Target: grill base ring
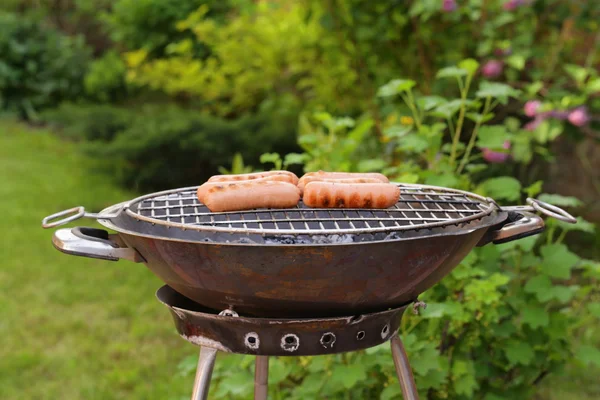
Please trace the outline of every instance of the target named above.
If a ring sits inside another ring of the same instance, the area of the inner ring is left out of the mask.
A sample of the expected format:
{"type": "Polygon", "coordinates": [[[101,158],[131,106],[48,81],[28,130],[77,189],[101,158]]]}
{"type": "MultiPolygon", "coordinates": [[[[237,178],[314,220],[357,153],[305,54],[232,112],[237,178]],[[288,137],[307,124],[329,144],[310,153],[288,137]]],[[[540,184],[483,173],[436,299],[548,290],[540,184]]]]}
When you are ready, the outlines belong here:
{"type": "Polygon", "coordinates": [[[225,316],[205,308],[165,285],[157,291],[156,297],[169,308],[180,336],[192,344],[204,347],[208,347],[229,353],[269,356],[312,356],[353,351],[370,348],[390,340],[399,328],[402,316],[410,304],[384,311],[359,315],[324,318],[250,318],[242,316],[225,316]]]}

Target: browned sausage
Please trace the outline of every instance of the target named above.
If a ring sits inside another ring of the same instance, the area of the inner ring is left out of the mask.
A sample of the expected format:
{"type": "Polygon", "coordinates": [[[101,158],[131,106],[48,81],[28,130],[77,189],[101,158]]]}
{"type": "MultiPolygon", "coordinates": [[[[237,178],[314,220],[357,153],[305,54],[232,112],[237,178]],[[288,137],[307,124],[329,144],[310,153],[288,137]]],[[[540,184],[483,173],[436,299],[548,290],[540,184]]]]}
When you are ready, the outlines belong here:
{"type": "Polygon", "coordinates": [[[394,205],[398,200],[400,195],[400,191],[399,187],[393,184],[385,183],[339,183],[331,182],[316,181],[308,183],[305,187],[303,200],[306,205],[310,207],[323,208],[375,208],[379,209],[388,208],[394,205]]]}
{"type": "Polygon", "coordinates": [[[316,172],[312,172],[304,174],[300,179],[299,182],[302,182],[309,178],[318,177],[325,179],[353,179],[370,178],[377,179],[382,182],[389,183],[389,179],[385,175],[378,173],[357,173],[335,172],[331,172],[320,171],[316,172]]]}
{"type": "Polygon", "coordinates": [[[298,183],[298,187],[300,190],[302,196],[306,185],[311,182],[318,181],[328,182],[345,183],[382,183],[381,180],[374,178],[357,178],[335,179],[323,178],[319,176],[311,176],[307,177],[303,177],[298,183]]]}
{"type": "Polygon", "coordinates": [[[300,198],[299,189],[294,185],[286,182],[270,181],[262,181],[255,181],[226,182],[209,188],[204,196],[204,204],[213,212],[236,211],[246,210],[258,208],[291,208],[296,206],[300,198]]]}
{"type": "Polygon", "coordinates": [[[264,177],[276,175],[285,175],[289,176],[292,180],[294,185],[298,183],[298,177],[294,173],[287,171],[267,171],[265,172],[260,172],[247,174],[229,175],[216,175],[211,177],[207,182],[214,182],[237,181],[242,181],[259,179],[264,177]]]}
{"type": "Polygon", "coordinates": [[[286,174],[275,174],[269,176],[250,180],[242,181],[209,181],[198,187],[197,192],[197,196],[200,202],[204,202],[204,197],[208,190],[216,185],[221,185],[225,183],[233,183],[250,182],[269,181],[273,181],[286,182],[295,185],[294,181],[292,177],[286,174]]]}

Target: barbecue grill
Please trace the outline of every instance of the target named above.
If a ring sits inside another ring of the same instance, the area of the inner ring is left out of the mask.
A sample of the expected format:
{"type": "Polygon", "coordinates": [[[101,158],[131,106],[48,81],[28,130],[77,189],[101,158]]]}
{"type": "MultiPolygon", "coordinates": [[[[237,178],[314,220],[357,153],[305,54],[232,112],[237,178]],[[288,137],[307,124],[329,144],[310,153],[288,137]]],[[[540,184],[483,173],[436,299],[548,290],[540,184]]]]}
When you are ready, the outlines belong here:
{"type": "Polygon", "coordinates": [[[169,307],[181,336],[202,347],[193,399],[205,399],[216,350],[257,355],[257,398],[265,398],[266,367],[269,355],[314,355],[356,350],[376,345],[391,339],[394,359],[406,399],[416,399],[416,392],[405,355],[396,332],[403,311],[425,291],[453,269],[476,246],[506,242],[543,232],[544,222],[534,211],[571,223],[576,220],[562,209],[534,199],[527,199],[528,206],[501,207],[492,199],[464,191],[432,186],[399,184],[401,196],[395,206],[387,209],[326,209],[308,208],[302,204],[290,209],[265,209],[212,213],[196,197],[196,186],[151,194],[109,207],[97,214],[86,212],[83,206],[50,215],[41,222],[44,228],[55,227],[83,217],[93,218],[116,234],[100,229],[82,227],[56,230],[53,245],[63,253],[116,261],[122,259],[143,263],[168,285],[157,292],[158,299],[169,307]]]}

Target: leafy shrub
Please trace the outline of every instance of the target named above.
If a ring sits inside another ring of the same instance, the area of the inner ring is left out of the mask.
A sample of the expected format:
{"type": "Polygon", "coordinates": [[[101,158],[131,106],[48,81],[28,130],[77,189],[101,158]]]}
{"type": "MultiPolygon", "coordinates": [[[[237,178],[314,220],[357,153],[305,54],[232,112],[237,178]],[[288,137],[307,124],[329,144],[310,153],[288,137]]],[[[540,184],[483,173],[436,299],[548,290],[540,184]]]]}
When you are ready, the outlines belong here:
{"type": "Polygon", "coordinates": [[[125,99],[131,93],[126,82],[126,66],[120,55],[115,50],[110,50],[90,63],[89,69],[84,79],[85,91],[89,98],[102,102],[116,102],[125,99]]]}
{"type": "Polygon", "coordinates": [[[47,111],[42,114],[42,119],[50,125],[57,132],[62,136],[70,140],[81,141],[95,141],[108,142],[115,138],[117,134],[124,130],[133,123],[135,115],[132,111],[108,105],[102,105],[92,104],[84,105],[78,104],[64,103],[57,108],[47,111]]]}
{"type": "MultiPolygon", "coordinates": [[[[594,225],[580,219],[576,226],[547,218],[547,233],[500,245],[490,245],[474,249],[450,275],[419,298],[429,304],[420,316],[405,314],[400,331],[412,365],[422,399],[520,399],[532,397],[546,376],[560,371],[566,363],[600,367],[600,354],[593,339],[600,314],[600,263],[579,257],[565,243],[572,231],[594,233],[594,225]]],[[[494,114],[497,107],[513,98],[523,99],[524,93],[507,85],[475,78],[480,65],[470,59],[437,72],[438,79],[459,82],[459,99],[447,98],[437,95],[422,96],[416,90],[416,82],[405,79],[394,79],[379,89],[385,123],[380,137],[372,127],[375,122],[367,117],[358,122],[346,117],[337,118],[322,112],[304,118],[299,142],[306,152],[283,157],[289,163],[304,163],[307,171],[322,168],[344,171],[381,171],[402,182],[418,182],[463,188],[512,204],[521,202],[525,196],[536,197],[563,207],[579,207],[578,199],[540,193],[544,184],[539,180],[526,187],[509,174],[513,165],[527,163],[533,156],[548,156],[547,145],[561,135],[562,129],[549,136],[523,129],[516,119],[497,120],[494,114]]],[[[293,399],[318,398],[347,399],[401,399],[388,344],[360,352],[323,357],[278,358],[272,361],[270,388],[272,396],[293,399]]],[[[217,364],[215,398],[248,398],[251,392],[251,357],[231,357],[222,365],[217,364]]],[[[262,161],[274,163],[276,168],[283,162],[279,155],[265,154],[262,161]]],[[[189,373],[194,361],[193,356],[181,363],[183,373],[189,373]]]]}
{"type": "MultiPolygon", "coordinates": [[[[194,111],[167,105],[154,105],[131,109],[124,109],[106,105],[64,105],[60,109],[46,113],[43,117],[66,137],[90,141],[83,146],[93,156],[104,162],[108,173],[127,187],[147,191],[199,184],[218,171],[219,167],[232,164],[232,154],[239,153],[250,163],[257,165],[261,153],[266,150],[287,152],[296,150],[295,137],[295,116],[265,112],[245,116],[233,121],[224,120],[194,111]]],[[[238,156],[233,168],[243,169],[238,156]]]]}
{"type": "Polygon", "coordinates": [[[83,93],[83,77],[85,73],[89,54],[81,37],[67,37],[54,29],[46,26],[38,18],[0,12],[0,107],[18,112],[25,118],[35,119],[39,110],[64,100],[75,99],[83,93]]]}
{"type": "Polygon", "coordinates": [[[212,11],[210,16],[217,16],[226,13],[230,8],[229,1],[213,0],[209,1],[203,0],[180,1],[176,0],[116,0],[110,13],[106,13],[104,17],[113,40],[131,49],[142,48],[155,55],[164,55],[165,48],[171,43],[188,38],[188,34],[177,29],[175,23],[184,19],[194,10],[204,4],[210,5],[212,11]]]}
{"type": "Polygon", "coordinates": [[[254,111],[265,102],[280,102],[282,99],[297,106],[309,103],[314,105],[339,104],[341,108],[349,104],[355,104],[361,93],[353,91],[357,79],[349,64],[353,63],[349,56],[340,52],[323,33],[317,16],[311,16],[310,11],[297,2],[285,5],[274,2],[262,2],[257,4],[251,13],[241,13],[231,18],[227,24],[220,24],[210,17],[210,8],[204,5],[177,24],[179,30],[191,36],[172,43],[167,48],[168,54],[163,57],[155,58],[144,47],[126,54],[128,63],[130,83],[165,92],[173,96],[191,97],[208,110],[219,115],[234,116],[247,111],[254,111]],[[209,52],[198,52],[198,43],[202,43],[209,52]]]}

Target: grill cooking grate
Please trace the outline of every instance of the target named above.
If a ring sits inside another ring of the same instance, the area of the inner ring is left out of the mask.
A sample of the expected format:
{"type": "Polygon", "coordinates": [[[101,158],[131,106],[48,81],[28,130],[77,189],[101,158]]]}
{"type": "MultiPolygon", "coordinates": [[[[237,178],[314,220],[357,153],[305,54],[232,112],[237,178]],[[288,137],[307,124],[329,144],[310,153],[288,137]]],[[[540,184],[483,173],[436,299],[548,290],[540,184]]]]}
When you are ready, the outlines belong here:
{"type": "Polygon", "coordinates": [[[129,206],[128,213],[139,220],[183,229],[217,231],[236,233],[287,234],[352,234],[397,231],[453,225],[481,218],[491,213],[495,206],[482,197],[456,190],[418,185],[400,185],[401,197],[394,207],[382,210],[366,209],[324,209],[308,208],[301,201],[297,207],[290,209],[258,209],[254,210],[214,213],[209,211],[207,207],[198,201],[195,187],[181,189],[145,196],[129,206]]]}

